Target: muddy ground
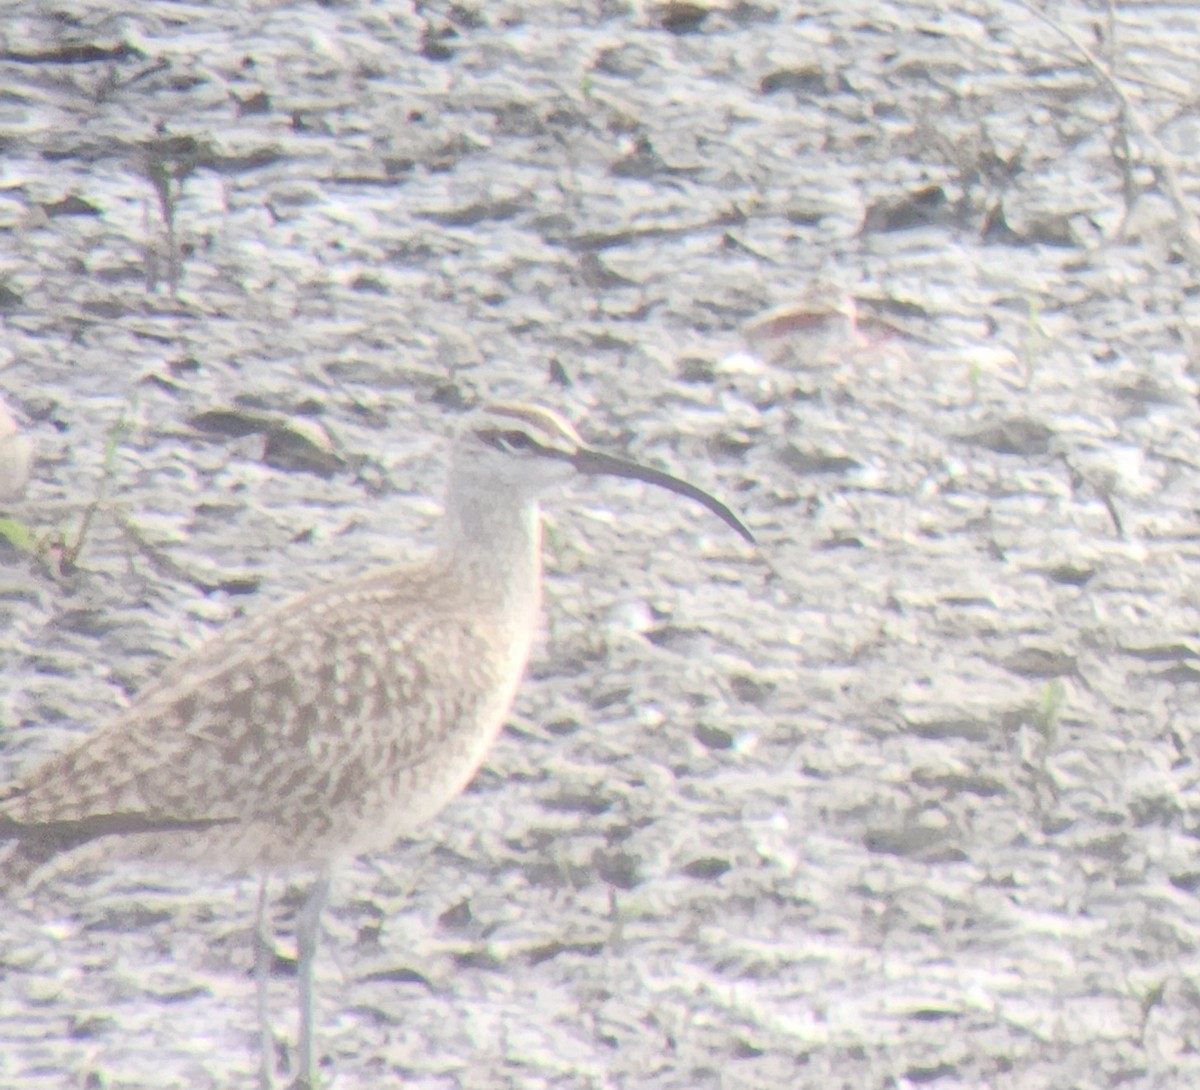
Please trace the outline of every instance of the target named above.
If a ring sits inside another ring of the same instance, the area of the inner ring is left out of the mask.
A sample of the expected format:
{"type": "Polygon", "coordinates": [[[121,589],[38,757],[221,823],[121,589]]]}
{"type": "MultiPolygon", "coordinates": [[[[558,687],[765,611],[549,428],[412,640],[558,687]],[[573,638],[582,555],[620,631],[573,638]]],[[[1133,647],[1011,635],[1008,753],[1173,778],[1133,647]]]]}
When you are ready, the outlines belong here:
{"type": "MultiPolygon", "coordinates": [[[[471,788],[413,844],[346,868],[336,884],[320,969],[321,1055],[330,1086],[641,1088],[1179,1088],[1199,1078],[1197,724],[1200,450],[1194,339],[1199,241],[1189,217],[1200,165],[1195,103],[1200,22],[1190,5],[1047,3],[1044,20],[1014,1],[676,4],[143,3],[8,0],[0,26],[0,391],[21,414],[40,455],[28,495],[5,512],[31,539],[0,554],[2,778],[103,723],[170,659],[228,621],[325,579],[419,553],[430,543],[447,439],[464,409],[486,397],[536,399],[568,413],[595,444],[684,474],[733,503],[760,537],[758,555],[702,510],[631,483],[595,482],[548,502],[546,631],[505,735],[471,788]]],[[[0,1085],[31,1088],[252,1087],[256,1074],[250,932],[255,881],[114,867],[11,896],[0,923],[0,1085]]],[[[275,880],[280,956],[273,994],[281,1053],[295,1040],[289,946],[303,875],[275,880]]]]}

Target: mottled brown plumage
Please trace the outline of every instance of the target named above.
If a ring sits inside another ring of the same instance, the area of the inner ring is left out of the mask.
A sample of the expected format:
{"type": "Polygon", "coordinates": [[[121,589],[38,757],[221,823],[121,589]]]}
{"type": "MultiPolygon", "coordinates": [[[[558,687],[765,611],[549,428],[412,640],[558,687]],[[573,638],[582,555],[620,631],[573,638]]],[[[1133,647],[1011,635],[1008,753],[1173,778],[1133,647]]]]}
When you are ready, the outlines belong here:
{"type": "MultiPolygon", "coordinates": [[[[529,646],[537,604],[536,565],[520,580],[529,597],[516,613],[484,595],[472,606],[465,602],[462,575],[441,565],[421,571],[392,569],[319,589],[247,624],[234,626],[167,669],[126,713],[74,749],[51,759],[0,803],[0,813],[24,823],[78,820],[100,814],[141,814],[173,819],[234,819],[205,831],[108,838],[93,850],[241,870],[316,865],[386,847],[418,827],[460,790],[481,761],[511,703],[529,646]]],[[[21,862],[40,863],[39,843],[21,843],[2,868],[5,881],[20,879],[21,862]]]]}
{"type": "MultiPolygon", "coordinates": [[[[551,412],[531,406],[493,405],[470,418],[455,447],[436,557],[424,566],[391,568],[321,588],[227,631],[177,661],[141,693],[130,709],[72,750],[51,759],[0,795],[0,836],[26,831],[0,863],[0,884],[28,881],[64,847],[75,857],[136,856],[247,871],[308,864],[324,872],[340,858],[383,849],[430,818],[468,783],[499,731],[516,693],[538,622],[541,577],[539,493],[579,473],[636,476],[698,499],[746,537],[751,536],[725,506],[683,481],[585,448],[571,427],[551,412]],[[44,823],[71,823],[72,836],[37,836],[44,823]],[[106,835],[129,821],[138,829],[162,824],[164,831],[106,835]],[[173,825],[207,820],[220,823],[184,832],[173,825]],[[102,835],[85,845],[89,820],[102,835]]],[[[300,1085],[312,1085],[308,1011],[302,1024],[300,1085]]],[[[323,892],[314,898],[310,951],[323,892]]]]}

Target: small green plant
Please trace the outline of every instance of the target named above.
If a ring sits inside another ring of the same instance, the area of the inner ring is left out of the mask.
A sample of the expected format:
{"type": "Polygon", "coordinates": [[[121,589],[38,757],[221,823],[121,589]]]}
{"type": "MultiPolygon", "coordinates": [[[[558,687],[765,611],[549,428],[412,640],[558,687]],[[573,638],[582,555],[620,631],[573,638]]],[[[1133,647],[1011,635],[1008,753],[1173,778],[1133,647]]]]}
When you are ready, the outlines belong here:
{"type": "Polygon", "coordinates": [[[108,487],[115,475],[117,457],[122,444],[132,430],[132,425],[127,411],[123,413],[107,431],[101,470],[101,477],[94,496],[85,508],[73,540],[68,544],[66,531],[60,531],[58,543],[58,562],[62,574],[74,570],[85,546],[94,518],[107,496],[108,487]]]}
{"type": "Polygon", "coordinates": [[[23,553],[30,554],[35,553],[37,546],[37,540],[33,532],[27,524],[19,520],[8,517],[0,517],[0,538],[6,541],[14,548],[23,553]]]}
{"type": "Polygon", "coordinates": [[[982,375],[982,367],[977,359],[972,359],[969,365],[968,376],[968,382],[970,390],[970,404],[974,405],[978,404],[980,397],[980,386],[982,375]]]}
{"type": "Polygon", "coordinates": [[[1027,316],[1025,329],[1022,336],[1019,353],[1023,366],[1025,387],[1029,388],[1032,384],[1036,364],[1051,339],[1040,319],[1040,305],[1036,299],[1029,299],[1027,305],[1027,316]]]}
{"type": "Polygon", "coordinates": [[[1028,777],[1034,808],[1040,821],[1044,822],[1049,818],[1058,800],[1058,787],[1050,761],[1059,739],[1060,726],[1068,695],[1067,687],[1061,678],[1054,677],[1041,687],[1034,707],[1021,713],[1021,767],[1028,777]]]}
{"type": "Polygon", "coordinates": [[[107,431],[101,467],[101,476],[95,492],[85,508],[74,530],[64,525],[39,534],[34,528],[24,521],[6,516],[0,516],[0,540],[7,541],[11,547],[38,560],[53,574],[60,576],[70,574],[77,566],[88,539],[89,532],[96,516],[107,497],[109,485],[115,476],[118,456],[122,444],[133,428],[128,412],[124,412],[107,431]]]}
{"type": "Polygon", "coordinates": [[[1154,1010],[1164,1002],[1168,978],[1164,978],[1141,989],[1131,981],[1127,980],[1126,987],[1129,994],[1138,1004],[1140,1011],[1139,1041],[1143,1043],[1150,1018],[1154,1010]]]}
{"type": "Polygon", "coordinates": [[[1051,679],[1043,686],[1033,718],[1033,724],[1045,741],[1047,750],[1053,748],[1057,739],[1059,726],[1067,697],[1066,687],[1061,678],[1056,677],[1051,679]]]}
{"type": "MultiPolygon", "coordinates": [[[[187,135],[179,136],[171,134],[161,125],[153,137],[144,143],[139,163],[141,171],[153,189],[164,232],[167,283],[172,297],[177,297],[182,269],[182,263],[177,226],[178,205],[186,182],[202,162],[211,157],[212,151],[208,143],[187,135]]],[[[146,283],[148,291],[158,290],[158,248],[148,240],[146,248],[146,283]]]]}

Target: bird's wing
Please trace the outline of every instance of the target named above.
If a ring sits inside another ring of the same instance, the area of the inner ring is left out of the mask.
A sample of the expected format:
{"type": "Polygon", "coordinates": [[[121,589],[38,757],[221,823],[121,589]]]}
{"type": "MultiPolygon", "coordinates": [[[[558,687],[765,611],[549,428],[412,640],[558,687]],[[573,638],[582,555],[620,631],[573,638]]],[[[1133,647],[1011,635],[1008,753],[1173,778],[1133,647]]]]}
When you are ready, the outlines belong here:
{"type": "Polygon", "coordinates": [[[348,783],[354,770],[367,778],[382,765],[413,767],[457,744],[456,732],[467,732],[483,718],[503,719],[516,684],[509,646],[471,618],[425,604],[415,610],[402,580],[395,589],[378,576],[314,592],[246,624],[234,626],[174,663],[123,714],[72,749],[51,758],[0,797],[0,816],[26,823],[79,821],[106,815],[142,815],[170,821],[246,819],[276,805],[279,799],[334,790],[331,774],[348,783]]]}

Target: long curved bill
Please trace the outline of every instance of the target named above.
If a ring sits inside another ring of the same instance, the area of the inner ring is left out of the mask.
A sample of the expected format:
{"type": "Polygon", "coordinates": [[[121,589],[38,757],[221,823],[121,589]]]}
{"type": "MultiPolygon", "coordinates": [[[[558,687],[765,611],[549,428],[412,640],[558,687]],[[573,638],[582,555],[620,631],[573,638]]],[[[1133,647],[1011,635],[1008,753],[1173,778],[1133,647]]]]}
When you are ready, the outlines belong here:
{"type": "Polygon", "coordinates": [[[589,448],[581,448],[569,456],[569,460],[579,472],[591,475],[607,475],[645,481],[689,498],[699,503],[716,515],[748,542],[753,544],[755,540],[751,532],[725,504],[696,486],[664,472],[606,454],[589,448]]]}

